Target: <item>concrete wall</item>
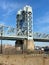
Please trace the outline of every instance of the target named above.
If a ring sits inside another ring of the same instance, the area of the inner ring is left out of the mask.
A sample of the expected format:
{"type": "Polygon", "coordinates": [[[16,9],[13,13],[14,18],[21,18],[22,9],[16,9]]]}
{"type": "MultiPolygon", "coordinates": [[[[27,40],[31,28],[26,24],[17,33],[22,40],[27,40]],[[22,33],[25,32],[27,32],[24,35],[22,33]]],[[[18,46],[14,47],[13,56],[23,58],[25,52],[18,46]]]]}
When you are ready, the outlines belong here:
{"type": "Polygon", "coordinates": [[[23,48],[27,50],[27,52],[30,51],[28,52],[34,51],[34,41],[32,40],[24,40],[24,43],[23,48]]]}

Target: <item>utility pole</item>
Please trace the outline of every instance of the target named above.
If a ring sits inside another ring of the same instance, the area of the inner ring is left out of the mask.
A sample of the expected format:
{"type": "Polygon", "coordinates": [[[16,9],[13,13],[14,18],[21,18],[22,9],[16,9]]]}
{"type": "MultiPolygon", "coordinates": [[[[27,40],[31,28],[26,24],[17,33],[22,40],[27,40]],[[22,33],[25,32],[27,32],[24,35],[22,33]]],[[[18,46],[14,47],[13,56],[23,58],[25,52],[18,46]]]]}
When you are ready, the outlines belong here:
{"type": "Polygon", "coordinates": [[[1,55],[2,53],[2,40],[3,30],[3,26],[0,27],[1,39],[1,55]]]}
{"type": "Polygon", "coordinates": [[[1,55],[2,53],[2,31],[1,33],[1,55]]]}

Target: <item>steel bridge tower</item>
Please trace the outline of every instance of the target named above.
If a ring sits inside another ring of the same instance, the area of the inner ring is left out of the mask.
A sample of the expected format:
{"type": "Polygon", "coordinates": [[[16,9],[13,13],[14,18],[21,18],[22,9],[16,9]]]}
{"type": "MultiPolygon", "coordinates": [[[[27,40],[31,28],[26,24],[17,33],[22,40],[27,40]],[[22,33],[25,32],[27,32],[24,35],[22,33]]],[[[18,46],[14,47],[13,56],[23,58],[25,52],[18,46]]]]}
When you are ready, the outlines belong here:
{"type": "Polygon", "coordinates": [[[16,22],[16,26],[17,32],[15,33],[19,36],[26,36],[28,38],[26,39],[22,40],[24,39],[20,40],[16,40],[16,42],[15,46],[18,48],[19,47],[20,48],[21,46],[21,49],[26,50],[24,51],[28,50],[32,51],[34,48],[33,33],[33,21],[32,14],[33,16],[32,9],[30,6],[26,5],[24,8],[19,10],[16,17],[17,21],[16,22]]]}

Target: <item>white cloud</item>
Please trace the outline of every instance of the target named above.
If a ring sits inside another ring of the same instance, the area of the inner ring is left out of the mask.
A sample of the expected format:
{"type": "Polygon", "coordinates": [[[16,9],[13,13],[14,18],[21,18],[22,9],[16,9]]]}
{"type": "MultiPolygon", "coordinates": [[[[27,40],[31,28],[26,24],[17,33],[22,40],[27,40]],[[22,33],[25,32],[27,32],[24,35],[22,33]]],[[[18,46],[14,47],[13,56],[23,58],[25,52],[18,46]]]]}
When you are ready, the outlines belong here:
{"type": "Polygon", "coordinates": [[[48,32],[49,34],[49,12],[46,12],[45,15],[37,19],[36,20],[35,25],[37,28],[39,32],[48,32]]]}
{"type": "Polygon", "coordinates": [[[6,25],[5,22],[1,21],[0,20],[0,25],[6,25]]]}
{"type": "Polygon", "coordinates": [[[20,3],[14,3],[16,2],[12,3],[8,2],[6,4],[6,0],[5,2],[3,1],[4,2],[0,2],[0,7],[4,10],[11,9],[9,8],[13,9],[11,8],[17,8],[21,7],[21,4],[20,3]],[[18,5],[19,4],[19,7],[18,5]]]}
{"type": "Polygon", "coordinates": [[[49,12],[46,12],[44,16],[41,17],[36,20],[38,22],[35,24],[40,24],[49,23],[49,12]]]}
{"type": "Polygon", "coordinates": [[[15,14],[16,16],[15,12],[16,12],[16,14],[19,9],[24,7],[25,5],[25,4],[18,2],[9,2],[3,1],[1,2],[0,3],[0,11],[2,11],[1,15],[0,16],[1,16],[0,20],[0,24],[2,22],[6,24],[6,22],[10,15],[11,15],[15,14]],[[3,19],[2,20],[2,18],[3,18],[3,19]]]}
{"type": "Polygon", "coordinates": [[[16,10],[17,10],[23,6],[23,2],[22,4],[13,2],[14,3],[7,2],[7,3],[3,1],[4,2],[0,2],[0,8],[4,11],[6,12],[2,15],[5,16],[13,14],[11,12],[15,11],[16,10]]]}

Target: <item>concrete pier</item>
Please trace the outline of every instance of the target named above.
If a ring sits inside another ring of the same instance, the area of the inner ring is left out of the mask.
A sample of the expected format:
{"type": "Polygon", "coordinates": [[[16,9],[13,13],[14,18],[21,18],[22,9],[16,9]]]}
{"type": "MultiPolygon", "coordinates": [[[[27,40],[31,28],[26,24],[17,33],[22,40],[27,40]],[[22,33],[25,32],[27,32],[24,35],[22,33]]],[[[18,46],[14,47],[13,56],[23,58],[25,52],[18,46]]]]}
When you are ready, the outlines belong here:
{"type": "Polygon", "coordinates": [[[27,51],[28,53],[28,51],[31,52],[34,50],[34,41],[32,40],[24,40],[24,44],[23,48],[24,46],[27,51]]]}
{"type": "Polygon", "coordinates": [[[31,52],[34,50],[34,41],[32,40],[17,40],[15,44],[15,48],[16,46],[17,51],[21,51],[26,52],[24,51],[31,52]]]}

